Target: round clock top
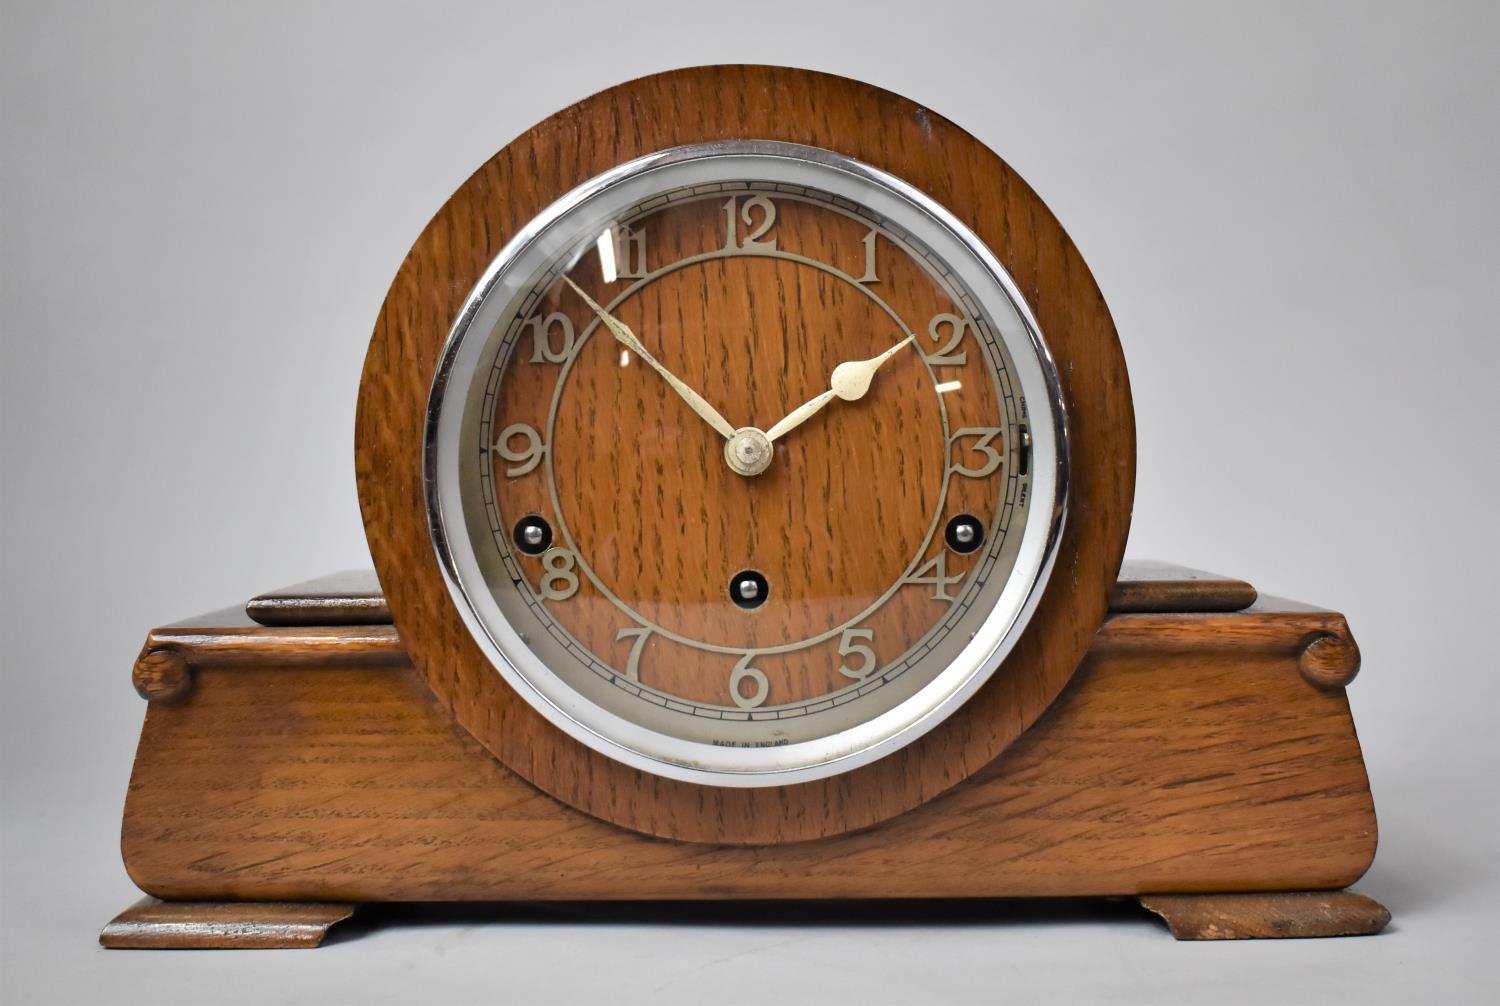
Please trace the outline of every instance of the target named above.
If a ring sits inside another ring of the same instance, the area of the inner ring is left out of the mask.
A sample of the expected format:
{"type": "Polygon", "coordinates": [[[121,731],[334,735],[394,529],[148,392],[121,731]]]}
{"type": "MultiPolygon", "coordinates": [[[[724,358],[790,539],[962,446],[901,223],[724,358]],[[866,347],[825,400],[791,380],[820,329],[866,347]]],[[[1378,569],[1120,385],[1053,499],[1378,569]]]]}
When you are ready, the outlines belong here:
{"type": "Polygon", "coordinates": [[[923,801],[982,767],[1039,714],[1071,673],[1099,622],[1124,543],[1133,474],[1133,436],[1123,363],[1107,312],[1076,251],[1034,194],[973,138],[904,99],[842,78],[767,67],[708,67],[647,78],[597,95],[533,128],[473,176],[427,227],[391,288],[367,360],[357,435],[361,494],[372,550],[399,629],[418,669],[462,725],[512,770],[582,810],[655,835],[750,843],[813,837],[867,825],[923,801]]]}

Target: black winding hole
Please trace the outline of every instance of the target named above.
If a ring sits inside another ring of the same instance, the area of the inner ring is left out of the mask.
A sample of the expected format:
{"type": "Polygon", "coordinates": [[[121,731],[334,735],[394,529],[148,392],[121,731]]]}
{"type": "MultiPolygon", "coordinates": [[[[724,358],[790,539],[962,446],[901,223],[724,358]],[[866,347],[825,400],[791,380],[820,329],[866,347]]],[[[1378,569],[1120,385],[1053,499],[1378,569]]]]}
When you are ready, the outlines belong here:
{"type": "Polygon", "coordinates": [[[944,534],[946,543],[954,552],[965,554],[974,552],[982,546],[985,534],[983,524],[975,517],[968,514],[961,514],[953,518],[947,523],[944,534]]]}
{"type": "Polygon", "coordinates": [[[518,549],[527,555],[538,555],[550,548],[553,538],[552,530],[546,520],[535,514],[523,518],[516,523],[513,532],[513,540],[518,549]],[[534,542],[528,540],[528,531],[540,530],[539,539],[534,533],[529,536],[538,539],[534,542]]]}
{"type": "Polygon", "coordinates": [[[729,594],[734,603],[743,609],[750,610],[760,607],[769,595],[769,584],[765,577],[756,570],[743,570],[731,577],[729,584],[729,594]]]}

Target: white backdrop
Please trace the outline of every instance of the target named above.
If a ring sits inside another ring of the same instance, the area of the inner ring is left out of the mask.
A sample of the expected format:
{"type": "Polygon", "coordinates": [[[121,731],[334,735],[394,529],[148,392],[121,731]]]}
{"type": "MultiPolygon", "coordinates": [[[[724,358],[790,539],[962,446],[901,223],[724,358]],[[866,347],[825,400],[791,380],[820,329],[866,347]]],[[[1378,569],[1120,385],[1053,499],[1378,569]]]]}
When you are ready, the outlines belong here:
{"type": "Polygon", "coordinates": [[[1102,995],[1113,1001],[1401,1001],[1437,982],[1446,1001],[1495,1001],[1497,669],[1490,650],[1497,540],[1496,408],[1500,7],[1493,4],[813,3],[37,3],[0,6],[0,282],[4,689],[1,998],[8,1002],[409,1001],[796,1001],[843,996],[862,1003],[1102,995]],[[943,925],[822,923],[780,926],[660,921],[448,923],[380,932],[312,954],[112,954],[92,949],[97,926],[135,896],[117,855],[118,817],[143,708],[127,675],[147,627],[338,568],[367,565],[351,464],[353,406],[364,348],[389,279],[429,216],[480,162],[532,123],[595,90],[659,69],[705,62],[777,62],[847,74],[905,94],[960,123],[1010,161],[1060,216],[1100,281],[1127,350],[1139,423],[1140,465],[1131,554],[1192,563],[1347,612],[1366,659],[1351,695],[1382,822],[1381,854],[1362,888],[1391,906],[1397,922],[1381,940],[1180,947],[1150,923],[1083,911],[1004,910],[943,925]]]}

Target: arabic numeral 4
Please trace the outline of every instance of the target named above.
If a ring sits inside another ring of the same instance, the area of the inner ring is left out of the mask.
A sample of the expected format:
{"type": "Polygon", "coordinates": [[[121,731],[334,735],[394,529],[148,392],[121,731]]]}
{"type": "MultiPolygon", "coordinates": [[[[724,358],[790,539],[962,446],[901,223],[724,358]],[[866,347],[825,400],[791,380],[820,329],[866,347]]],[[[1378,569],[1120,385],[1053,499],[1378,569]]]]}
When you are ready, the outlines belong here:
{"type": "Polygon", "coordinates": [[[934,557],[919,567],[904,579],[903,583],[929,585],[933,587],[932,599],[938,600],[953,601],[957,597],[948,592],[949,588],[963,581],[964,574],[949,575],[946,568],[947,552],[939,551],[934,557]]]}

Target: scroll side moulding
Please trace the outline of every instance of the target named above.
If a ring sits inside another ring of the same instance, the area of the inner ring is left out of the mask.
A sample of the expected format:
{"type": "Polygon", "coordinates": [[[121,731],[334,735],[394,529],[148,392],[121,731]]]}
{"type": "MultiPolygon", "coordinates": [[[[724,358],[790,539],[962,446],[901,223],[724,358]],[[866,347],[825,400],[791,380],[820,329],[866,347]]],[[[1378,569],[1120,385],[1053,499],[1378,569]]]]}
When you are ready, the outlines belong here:
{"type": "Polygon", "coordinates": [[[205,626],[193,625],[160,627],[151,632],[131,671],[136,692],[148,701],[166,703],[183,701],[192,689],[194,669],[272,665],[305,668],[369,665],[407,666],[410,662],[393,625],[307,627],[205,626]]]}
{"type": "Polygon", "coordinates": [[[1160,613],[1117,615],[1108,619],[1095,640],[1095,648],[1135,649],[1196,648],[1258,650],[1296,655],[1298,671],[1309,684],[1321,689],[1345,688],[1356,676],[1360,667],[1360,652],[1344,615],[1280,599],[1263,597],[1246,611],[1217,614],[1160,613]]]}

